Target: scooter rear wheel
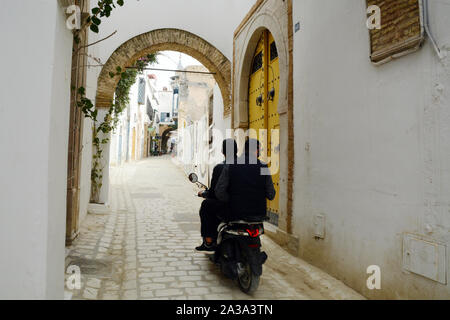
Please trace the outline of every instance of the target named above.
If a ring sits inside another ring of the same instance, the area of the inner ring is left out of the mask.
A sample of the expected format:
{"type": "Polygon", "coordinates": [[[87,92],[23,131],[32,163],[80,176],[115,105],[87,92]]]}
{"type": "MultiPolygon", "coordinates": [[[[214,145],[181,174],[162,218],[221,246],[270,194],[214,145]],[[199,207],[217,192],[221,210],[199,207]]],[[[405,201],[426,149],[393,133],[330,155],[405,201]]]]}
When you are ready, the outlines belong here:
{"type": "Polygon", "coordinates": [[[248,263],[245,263],[244,266],[243,270],[238,274],[238,284],[241,290],[242,291],[247,294],[251,294],[256,291],[259,285],[259,281],[260,277],[256,275],[252,272],[251,267],[248,263]]]}

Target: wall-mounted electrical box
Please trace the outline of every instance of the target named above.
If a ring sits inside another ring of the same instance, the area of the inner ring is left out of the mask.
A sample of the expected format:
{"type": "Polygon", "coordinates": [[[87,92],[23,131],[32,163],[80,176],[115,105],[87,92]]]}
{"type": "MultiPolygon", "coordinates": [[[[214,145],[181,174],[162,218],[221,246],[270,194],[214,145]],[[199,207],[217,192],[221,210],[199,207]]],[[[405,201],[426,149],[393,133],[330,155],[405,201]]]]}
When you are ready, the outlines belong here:
{"type": "Polygon", "coordinates": [[[406,270],[441,283],[443,284],[447,284],[446,265],[446,246],[443,244],[435,242],[431,240],[424,239],[417,235],[406,233],[403,238],[403,268],[406,270]]]}

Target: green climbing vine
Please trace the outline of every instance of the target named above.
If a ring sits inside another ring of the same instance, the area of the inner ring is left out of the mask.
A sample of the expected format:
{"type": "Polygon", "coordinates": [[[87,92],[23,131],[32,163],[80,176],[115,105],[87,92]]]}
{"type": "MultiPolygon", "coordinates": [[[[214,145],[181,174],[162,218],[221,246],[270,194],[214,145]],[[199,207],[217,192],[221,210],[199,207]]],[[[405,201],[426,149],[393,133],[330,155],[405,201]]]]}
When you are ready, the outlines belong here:
{"type": "Polygon", "coordinates": [[[91,11],[92,14],[89,14],[87,18],[84,20],[82,25],[80,29],[75,31],[74,36],[74,41],[79,44],[80,40],[80,35],[83,31],[89,27],[92,32],[99,33],[99,26],[102,22],[101,18],[110,16],[112,11],[116,8],[116,5],[120,6],[124,6],[124,0],[116,0],[116,3],[112,0],[100,0],[97,2],[97,6],[92,8],[91,11]]]}
{"type": "Polygon", "coordinates": [[[94,122],[93,135],[92,139],[94,150],[91,174],[91,201],[96,202],[98,201],[99,192],[102,186],[103,170],[102,162],[103,154],[103,146],[109,142],[109,138],[105,137],[116,128],[121,114],[127,106],[129,102],[129,92],[131,87],[136,81],[137,74],[142,72],[146,65],[155,63],[157,58],[157,53],[152,53],[143,58],[139,59],[136,63],[136,67],[123,71],[120,66],[116,68],[116,72],[109,75],[112,77],[120,77],[115,92],[115,98],[102,120],[98,122],[98,111],[90,99],[86,98],[84,88],[78,88],[78,100],[77,104],[81,109],[85,116],[94,122]]]}
{"type": "MultiPolygon", "coordinates": [[[[112,132],[117,126],[122,112],[127,106],[129,102],[129,93],[131,86],[135,83],[137,75],[142,72],[147,65],[156,63],[158,53],[153,53],[134,61],[134,67],[123,70],[120,66],[116,67],[115,72],[109,72],[111,78],[120,77],[115,92],[115,97],[104,117],[99,122],[98,117],[98,110],[90,99],[86,97],[86,91],[84,87],[74,88],[77,92],[77,105],[81,110],[86,118],[90,118],[94,122],[92,139],[93,147],[93,157],[91,173],[91,202],[98,202],[100,190],[102,186],[103,170],[102,162],[103,156],[103,146],[109,142],[108,134],[112,132]]],[[[101,22],[101,18],[110,16],[112,10],[117,6],[124,6],[124,0],[102,0],[97,2],[97,7],[92,8],[91,13],[85,20],[80,30],[75,31],[74,36],[75,43],[80,44],[80,33],[89,27],[91,31],[98,33],[101,22]]]]}

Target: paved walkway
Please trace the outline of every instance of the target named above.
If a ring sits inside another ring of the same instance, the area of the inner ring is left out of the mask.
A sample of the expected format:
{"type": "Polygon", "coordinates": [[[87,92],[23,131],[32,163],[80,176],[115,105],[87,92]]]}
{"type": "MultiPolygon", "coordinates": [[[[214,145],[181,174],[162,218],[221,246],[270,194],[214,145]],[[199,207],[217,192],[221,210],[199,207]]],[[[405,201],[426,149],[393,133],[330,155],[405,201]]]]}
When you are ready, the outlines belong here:
{"type": "Polygon", "coordinates": [[[339,281],[301,260],[290,255],[268,238],[263,236],[263,249],[267,252],[269,257],[264,267],[259,289],[252,297],[241,292],[233,281],[226,279],[204,254],[195,252],[194,247],[200,243],[198,210],[202,199],[195,196],[197,188],[191,184],[180,169],[173,164],[169,157],[157,157],[129,164],[119,168],[111,168],[110,206],[108,210],[92,210],[83,222],[80,235],[69,249],[65,264],[80,266],[82,278],[80,289],[69,290],[66,286],[66,299],[260,299],[358,299],[362,297],[339,281]]]}

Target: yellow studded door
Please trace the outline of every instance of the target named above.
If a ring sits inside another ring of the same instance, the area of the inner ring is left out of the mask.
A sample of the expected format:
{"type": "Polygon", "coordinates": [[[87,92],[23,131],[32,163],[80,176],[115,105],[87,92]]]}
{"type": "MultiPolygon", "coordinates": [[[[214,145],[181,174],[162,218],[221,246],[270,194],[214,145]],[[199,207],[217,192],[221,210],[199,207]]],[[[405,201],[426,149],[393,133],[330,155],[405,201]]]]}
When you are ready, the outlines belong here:
{"type": "Polygon", "coordinates": [[[272,178],[276,192],[276,196],[274,200],[267,202],[268,214],[271,223],[278,225],[279,207],[279,158],[280,154],[279,137],[279,115],[277,109],[278,105],[279,87],[279,79],[280,81],[278,55],[276,45],[273,37],[270,32],[266,30],[262,35],[258,43],[254,56],[251,68],[251,73],[249,83],[249,128],[254,130],[250,130],[250,138],[258,138],[261,144],[261,160],[268,163],[271,170],[272,178]]]}
{"type": "MultiPolygon", "coordinates": [[[[255,130],[257,134],[260,129],[266,128],[265,121],[265,106],[264,102],[265,90],[264,84],[265,84],[264,64],[263,60],[264,56],[264,34],[259,41],[254,56],[251,71],[249,89],[249,128],[255,130]]],[[[256,136],[251,129],[251,138],[260,138],[256,136]]]]}
{"type": "Polygon", "coordinates": [[[270,158],[270,165],[272,176],[272,178],[276,192],[276,196],[274,200],[268,202],[268,210],[271,221],[278,225],[279,207],[279,163],[280,153],[279,130],[280,124],[279,120],[278,107],[279,85],[280,78],[279,69],[279,62],[276,44],[273,38],[272,34],[268,33],[268,47],[269,51],[268,58],[268,80],[267,107],[268,149],[268,155],[270,158]]]}

